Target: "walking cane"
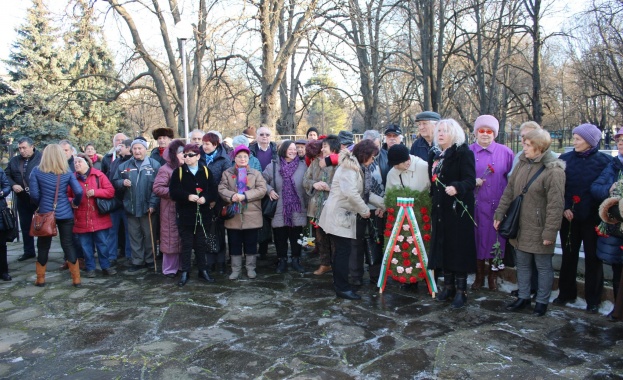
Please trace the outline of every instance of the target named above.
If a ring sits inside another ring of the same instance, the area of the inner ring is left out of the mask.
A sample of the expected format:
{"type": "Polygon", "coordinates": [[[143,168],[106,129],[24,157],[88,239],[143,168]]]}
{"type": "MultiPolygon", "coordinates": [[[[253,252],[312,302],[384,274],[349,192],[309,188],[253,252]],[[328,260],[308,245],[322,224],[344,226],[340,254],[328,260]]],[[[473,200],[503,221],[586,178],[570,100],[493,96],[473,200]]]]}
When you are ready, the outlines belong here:
{"type": "Polygon", "coordinates": [[[157,273],[157,267],[155,251],[154,237],[153,233],[152,220],[151,221],[152,212],[150,208],[148,217],[149,221],[150,235],[152,246],[152,254],[154,262],[154,273],[157,273]]]}

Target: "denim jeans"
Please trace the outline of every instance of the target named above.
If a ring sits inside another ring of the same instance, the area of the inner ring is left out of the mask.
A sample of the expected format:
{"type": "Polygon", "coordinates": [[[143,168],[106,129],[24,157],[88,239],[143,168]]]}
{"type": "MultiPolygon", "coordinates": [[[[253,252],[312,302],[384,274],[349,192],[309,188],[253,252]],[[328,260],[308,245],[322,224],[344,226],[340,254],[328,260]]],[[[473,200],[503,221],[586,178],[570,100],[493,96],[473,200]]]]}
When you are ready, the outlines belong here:
{"type": "Polygon", "coordinates": [[[544,304],[548,304],[552,289],[554,274],[552,263],[553,254],[537,254],[527,253],[516,249],[517,259],[516,266],[517,264],[518,292],[518,297],[522,299],[530,299],[530,282],[532,274],[532,257],[537,267],[538,281],[538,285],[536,302],[544,304]]]}
{"type": "Polygon", "coordinates": [[[107,241],[109,234],[109,229],[105,229],[89,233],[84,233],[76,234],[78,237],[84,253],[85,262],[87,271],[92,271],[96,269],[96,265],[93,247],[96,246],[98,251],[98,257],[101,269],[108,269],[110,265],[108,253],[109,249],[107,241]]]}
{"type": "MultiPolygon", "coordinates": [[[[66,260],[73,264],[76,262],[77,258],[73,238],[74,218],[70,219],[56,219],[58,234],[60,239],[60,243],[66,260]]],[[[37,240],[38,255],[36,260],[42,265],[46,265],[48,260],[48,256],[51,244],[52,237],[39,237],[37,240]]]]}
{"type": "Polygon", "coordinates": [[[128,229],[127,216],[124,208],[117,210],[110,213],[111,218],[113,225],[109,230],[108,241],[108,246],[109,250],[108,257],[109,260],[116,260],[118,256],[119,241],[118,234],[121,223],[123,223],[125,231],[125,257],[129,259],[131,258],[131,254],[130,235],[127,233],[128,229]]]}

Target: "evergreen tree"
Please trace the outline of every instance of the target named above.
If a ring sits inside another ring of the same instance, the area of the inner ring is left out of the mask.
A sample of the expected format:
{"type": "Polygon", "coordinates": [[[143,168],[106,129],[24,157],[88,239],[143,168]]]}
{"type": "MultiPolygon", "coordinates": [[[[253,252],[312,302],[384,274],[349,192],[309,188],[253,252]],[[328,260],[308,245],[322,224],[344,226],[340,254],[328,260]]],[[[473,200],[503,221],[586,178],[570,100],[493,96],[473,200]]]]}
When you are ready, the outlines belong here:
{"type": "Polygon", "coordinates": [[[63,73],[62,66],[58,54],[58,46],[57,31],[52,27],[49,13],[41,0],[32,0],[32,7],[28,9],[26,23],[17,30],[18,36],[6,63],[9,69],[10,80],[7,84],[16,89],[16,94],[6,93],[0,96],[0,110],[3,136],[9,135],[13,137],[29,136],[38,143],[46,144],[53,143],[68,136],[67,124],[56,100],[61,90],[63,73]]]}

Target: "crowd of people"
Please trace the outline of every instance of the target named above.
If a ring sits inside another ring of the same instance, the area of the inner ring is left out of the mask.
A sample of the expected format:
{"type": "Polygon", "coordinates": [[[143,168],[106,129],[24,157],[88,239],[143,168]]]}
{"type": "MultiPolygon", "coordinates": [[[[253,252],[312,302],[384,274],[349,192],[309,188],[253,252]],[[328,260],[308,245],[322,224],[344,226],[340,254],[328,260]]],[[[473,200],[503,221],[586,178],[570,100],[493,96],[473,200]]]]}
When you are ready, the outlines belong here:
{"type": "MultiPolygon", "coordinates": [[[[112,138],[113,149],[101,157],[91,143],[79,154],[67,139],[38,150],[29,136],[18,140],[19,153],[10,160],[5,171],[0,170],[0,209],[7,207],[6,199],[12,191],[22,233],[23,254],[18,261],[36,258],[36,286],[44,286],[51,237],[32,238],[29,233],[33,213],[54,211],[65,264],[75,286],[81,286],[80,276],[95,277],[98,263],[103,276],[116,275],[122,257],[129,272],[158,267],[156,260],[162,255],[161,273],[183,287],[191,278],[191,267],[196,266],[198,280],[212,283],[216,272],[234,281],[243,275],[243,260],[248,279],[256,278],[257,257],[265,259],[270,242],[276,246],[275,273],[308,272],[302,258],[301,237],[311,231],[320,263],[313,275],[332,273],[336,296],[356,300],[367,267],[371,284],[379,279],[387,218],[385,192],[394,188],[431,194],[431,239],[427,267],[443,278],[443,287],[436,299],[461,309],[467,302],[468,274],[476,273],[470,290],[497,289],[497,276],[503,261],[516,263],[518,286],[515,299],[506,309],[519,310],[534,305],[533,314],[543,316],[550,302],[554,275],[552,260],[559,232],[563,251],[558,294],[552,304],[563,305],[576,301],[577,293],[576,278],[580,246],[584,246],[587,311],[594,313],[599,309],[603,287],[603,263],[613,265],[616,298],[622,297],[621,284],[623,234],[596,228],[601,220],[620,229],[618,202],[623,196],[623,128],[615,137],[619,153],[613,158],[599,151],[601,132],[595,125],[581,124],[573,130],[573,151],[558,156],[550,148],[550,134],[533,121],[519,127],[523,150],[515,155],[508,147],[495,141],[500,127],[496,117],[482,114],[474,121],[473,144],[459,123],[430,111],[417,114],[418,136],[409,149],[404,143],[400,125],[388,125],[382,133],[369,129],[357,143],[349,130],[324,137],[312,126],[304,139],[274,142],[270,128],[248,129],[241,135],[225,140],[218,131],[191,131],[188,142],[175,138],[172,129],[158,128],[152,134],[158,146],[149,153],[147,141],[141,137],[130,139],[121,132],[112,138]],[[506,241],[497,231],[514,199],[521,195],[523,199],[517,236],[506,241]],[[377,244],[366,244],[370,237],[377,244]]],[[[11,281],[7,263],[4,221],[0,218],[0,278],[11,281]]],[[[623,299],[610,316],[614,321],[623,317],[623,299]]]]}

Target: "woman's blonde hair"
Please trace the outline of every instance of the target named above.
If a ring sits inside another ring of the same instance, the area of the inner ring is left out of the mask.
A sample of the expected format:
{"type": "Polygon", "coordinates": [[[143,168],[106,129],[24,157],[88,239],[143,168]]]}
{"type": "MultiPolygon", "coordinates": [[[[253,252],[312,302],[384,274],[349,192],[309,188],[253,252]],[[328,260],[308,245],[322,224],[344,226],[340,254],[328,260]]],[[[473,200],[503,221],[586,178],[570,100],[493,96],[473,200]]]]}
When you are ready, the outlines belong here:
{"type": "Polygon", "coordinates": [[[69,168],[67,160],[65,153],[60,145],[56,144],[51,144],[46,147],[43,151],[41,161],[39,165],[39,170],[44,173],[63,174],[68,172],[69,168]]]}
{"type": "Polygon", "coordinates": [[[439,129],[444,128],[447,136],[450,138],[452,144],[460,145],[464,143],[466,139],[464,131],[455,119],[444,119],[437,122],[434,133],[434,141],[435,145],[439,146],[438,141],[438,133],[439,129]]]}
{"type": "Polygon", "coordinates": [[[524,141],[529,140],[533,147],[538,150],[542,153],[546,151],[551,145],[551,139],[550,134],[546,130],[540,129],[534,129],[524,135],[524,141]]]}

